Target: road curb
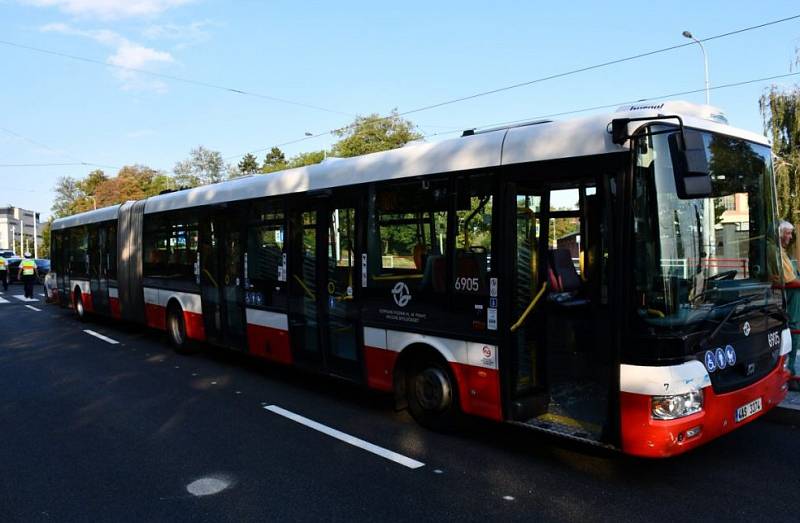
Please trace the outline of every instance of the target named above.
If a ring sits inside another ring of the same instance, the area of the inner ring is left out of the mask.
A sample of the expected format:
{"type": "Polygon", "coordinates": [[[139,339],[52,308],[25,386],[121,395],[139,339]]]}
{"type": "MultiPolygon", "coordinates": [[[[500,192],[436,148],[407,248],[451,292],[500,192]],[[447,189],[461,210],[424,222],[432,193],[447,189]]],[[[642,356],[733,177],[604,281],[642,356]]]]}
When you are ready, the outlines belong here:
{"type": "Polygon", "coordinates": [[[800,425],[800,392],[790,391],[787,395],[786,399],[779,405],[765,416],[766,417],[771,420],[796,425],[800,425]]]}

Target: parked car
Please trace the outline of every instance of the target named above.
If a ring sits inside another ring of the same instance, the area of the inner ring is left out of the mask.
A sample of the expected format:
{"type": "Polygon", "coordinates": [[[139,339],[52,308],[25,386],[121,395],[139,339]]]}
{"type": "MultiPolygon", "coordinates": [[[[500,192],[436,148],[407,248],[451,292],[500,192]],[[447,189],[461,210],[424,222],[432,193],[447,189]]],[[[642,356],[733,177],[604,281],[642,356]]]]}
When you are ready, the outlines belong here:
{"type": "Polygon", "coordinates": [[[17,257],[16,253],[14,251],[10,250],[0,250],[0,257],[8,258],[17,257]]]}

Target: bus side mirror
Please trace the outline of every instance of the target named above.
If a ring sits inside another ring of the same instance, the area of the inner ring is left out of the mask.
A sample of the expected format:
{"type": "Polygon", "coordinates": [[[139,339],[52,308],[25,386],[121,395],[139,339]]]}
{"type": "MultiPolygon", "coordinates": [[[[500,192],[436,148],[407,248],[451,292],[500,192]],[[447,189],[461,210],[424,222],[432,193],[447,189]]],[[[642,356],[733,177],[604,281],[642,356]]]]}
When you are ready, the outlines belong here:
{"type": "Polygon", "coordinates": [[[702,133],[687,129],[682,133],[673,133],[668,138],[678,198],[689,199],[710,197],[712,193],[711,177],[702,133]]]}

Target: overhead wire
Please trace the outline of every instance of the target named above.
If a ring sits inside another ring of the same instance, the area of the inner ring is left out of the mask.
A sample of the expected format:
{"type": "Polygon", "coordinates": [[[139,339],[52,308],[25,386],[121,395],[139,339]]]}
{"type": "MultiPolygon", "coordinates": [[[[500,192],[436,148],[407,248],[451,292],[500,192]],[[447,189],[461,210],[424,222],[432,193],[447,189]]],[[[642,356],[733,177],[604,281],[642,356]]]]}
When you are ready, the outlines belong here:
{"type": "Polygon", "coordinates": [[[189,78],[132,67],[109,63],[99,60],[82,56],[27,45],[5,40],[0,40],[0,45],[61,57],[92,64],[146,75],[182,83],[194,85],[267,100],[347,116],[356,116],[353,114],[306,103],[273,96],[243,89],[235,88],[189,78]]]}
{"type": "MultiPolygon", "coordinates": [[[[644,52],[629,56],[542,77],[531,80],[476,93],[469,95],[428,105],[380,118],[376,121],[388,120],[395,117],[400,117],[497,93],[573,75],[654,55],[697,44],[693,41],[644,52]]],[[[800,19],[800,14],[794,15],[722,33],[701,39],[700,42],[707,42],[759,29],[793,20],[800,19]]],[[[275,147],[281,147],[333,134],[349,128],[352,124],[339,128],[317,133],[312,133],[297,139],[236,155],[231,155],[224,159],[230,159],[240,157],[246,154],[253,154],[263,152],[275,147]]],[[[442,133],[437,133],[434,135],[455,133],[461,131],[449,131],[442,133]]],[[[772,78],[779,78],[779,75],[772,78]]]]}
{"type": "MultiPolygon", "coordinates": [[[[691,90],[676,92],[617,102],[546,114],[520,119],[476,126],[473,128],[476,130],[505,126],[560,116],[564,116],[597,110],[615,108],[624,105],[666,99],[675,97],[706,92],[706,88],[700,88],[691,90]]],[[[800,72],[796,72],[778,75],[734,82],[708,88],[711,91],[719,90],[762,82],[776,80],[800,75],[800,72]]],[[[458,131],[449,131],[430,134],[429,137],[451,134],[464,131],[458,131]]]]}

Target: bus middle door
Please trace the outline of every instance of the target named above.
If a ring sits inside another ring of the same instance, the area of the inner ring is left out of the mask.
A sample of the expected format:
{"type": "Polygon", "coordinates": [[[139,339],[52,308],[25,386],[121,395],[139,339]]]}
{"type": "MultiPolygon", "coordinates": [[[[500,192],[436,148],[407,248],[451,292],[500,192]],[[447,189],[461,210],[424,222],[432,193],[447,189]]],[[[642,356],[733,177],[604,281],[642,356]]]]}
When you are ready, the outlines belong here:
{"type": "Polygon", "coordinates": [[[200,241],[200,283],[203,315],[206,337],[210,342],[239,350],[245,350],[245,325],[243,259],[243,252],[240,213],[227,209],[221,212],[213,212],[201,220],[200,241]]]}

